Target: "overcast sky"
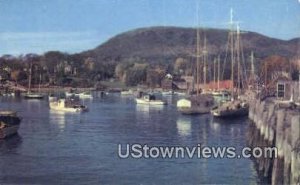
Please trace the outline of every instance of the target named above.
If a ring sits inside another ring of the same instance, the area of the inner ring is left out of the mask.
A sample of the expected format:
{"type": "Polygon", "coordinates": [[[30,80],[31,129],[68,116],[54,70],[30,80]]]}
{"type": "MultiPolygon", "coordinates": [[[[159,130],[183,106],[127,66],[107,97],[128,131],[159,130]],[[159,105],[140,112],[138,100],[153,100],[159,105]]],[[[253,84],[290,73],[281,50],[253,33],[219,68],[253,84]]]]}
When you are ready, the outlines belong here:
{"type": "Polygon", "coordinates": [[[51,50],[58,50],[71,53],[78,52],[94,48],[117,34],[137,28],[155,26],[174,26],[193,27],[197,26],[197,4],[199,7],[199,25],[202,27],[227,28],[230,15],[230,9],[233,8],[234,14],[234,20],[241,22],[240,27],[244,30],[257,32],[268,36],[287,40],[296,37],[300,37],[300,0],[53,0],[49,1],[43,0],[0,0],[0,55],[7,54],[11,54],[16,55],[28,53],[42,53],[51,50]]]}

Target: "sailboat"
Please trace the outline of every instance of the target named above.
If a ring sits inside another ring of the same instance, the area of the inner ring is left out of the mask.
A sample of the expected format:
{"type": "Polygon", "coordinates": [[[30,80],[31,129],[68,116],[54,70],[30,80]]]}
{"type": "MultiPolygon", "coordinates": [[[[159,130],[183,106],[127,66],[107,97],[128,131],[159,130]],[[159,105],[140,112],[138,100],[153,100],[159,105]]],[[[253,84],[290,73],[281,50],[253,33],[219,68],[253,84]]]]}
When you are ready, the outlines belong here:
{"type": "Polygon", "coordinates": [[[223,103],[215,109],[212,110],[212,112],[213,116],[221,118],[244,116],[248,115],[249,107],[248,103],[240,99],[239,100],[240,94],[241,75],[240,56],[240,31],[238,23],[237,26],[236,35],[236,39],[234,42],[234,37],[235,35],[233,29],[233,12],[231,8],[231,17],[230,21],[231,27],[229,34],[230,45],[231,53],[231,79],[232,83],[231,88],[231,101],[223,103]],[[234,96],[234,70],[236,66],[235,65],[235,60],[237,60],[237,80],[238,84],[237,91],[237,97],[234,96]]]}
{"type": "MultiPolygon", "coordinates": [[[[204,86],[206,86],[206,60],[207,56],[206,43],[206,38],[205,36],[204,43],[204,47],[202,51],[202,55],[200,55],[200,50],[201,52],[200,45],[200,32],[199,27],[198,25],[196,32],[197,38],[196,36],[197,41],[196,52],[196,84],[197,82],[196,91],[196,95],[191,95],[190,97],[181,99],[177,101],[177,110],[183,114],[191,114],[189,115],[196,114],[203,114],[210,113],[210,112],[215,106],[215,102],[211,94],[207,94],[202,92],[202,94],[200,94],[199,78],[200,66],[200,57],[202,57],[204,66],[203,69],[203,74],[204,86]]],[[[197,8],[197,12],[198,14],[198,10],[197,8]]]]}
{"type": "Polygon", "coordinates": [[[28,89],[27,94],[24,95],[24,98],[29,99],[43,99],[44,97],[45,96],[40,93],[41,79],[41,75],[40,73],[39,89],[39,93],[35,93],[31,92],[31,88],[32,74],[32,62],[30,65],[29,74],[28,89]]]}

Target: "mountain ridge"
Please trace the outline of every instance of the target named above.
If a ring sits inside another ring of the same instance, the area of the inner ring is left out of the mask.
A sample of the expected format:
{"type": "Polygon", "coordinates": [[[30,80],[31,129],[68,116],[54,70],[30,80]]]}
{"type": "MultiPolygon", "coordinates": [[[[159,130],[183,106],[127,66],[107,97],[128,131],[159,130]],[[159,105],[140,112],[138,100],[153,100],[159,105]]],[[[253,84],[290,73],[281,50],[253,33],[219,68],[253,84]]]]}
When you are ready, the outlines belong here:
{"type": "MultiPolygon", "coordinates": [[[[81,53],[86,56],[90,56],[102,61],[122,61],[127,58],[137,57],[145,59],[149,62],[156,60],[173,60],[178,57],[184,57],[186,58],[195,56],[196,44],[196,28],[180,27],[171,26],[169,27],[156,26],[154,27],[138,28],[118,34],[95,48],[81,53]]],[[[255,32],[247,31],[243,31],[241,38],[245,54],[248,55],[252,50],[258,58],[263,58],[272,55],[280,55],[286,57],[292,57],[300,53],[300,38],[294,38],[289,40],[285,40],[269,37],[255,32]]],[[[228,29],[204,28],[200,28],[200,37],[202,45],[205,36],[207,40],[207,47],[210,55],[225,55],[226,51],[226,45],[228,37],[228,29]]]]}

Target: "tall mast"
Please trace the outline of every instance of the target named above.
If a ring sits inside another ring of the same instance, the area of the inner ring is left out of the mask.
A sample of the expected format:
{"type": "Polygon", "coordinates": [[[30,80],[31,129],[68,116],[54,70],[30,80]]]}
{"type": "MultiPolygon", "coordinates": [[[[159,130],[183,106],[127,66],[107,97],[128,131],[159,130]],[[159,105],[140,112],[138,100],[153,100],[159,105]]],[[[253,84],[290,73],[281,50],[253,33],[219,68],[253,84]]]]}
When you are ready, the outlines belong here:
{"type": "Polygon", "coordinates": [[[216,86],[216,58],[214,58],[214,63],[213,61],[214,68],[213,72],[214,71],[213,73],[214,83],[214,91],[216,89],[215,84],[216,86]]]}
{"type": "Polygon", "coordinates": [[[230,14],[230,41],[231,57],[231,95],[233,99],[234,96],[234,74],[233,76],[234,72],[234,48],[233,31],[233,10],[231,7],[230,14]]]}
{"type": "Polygon", "coordinates": [[[197,74],[197,80],[196,78],[197,82],[197,95],[199,95],[199,89],[200,91],[199,86],[199,73],[200,69],[199,71],[200,65],[200,56],[199,54],[200,48],[199,44],[200,40],[199,36],[200,37],[199,29],[197,26],[197,45],[196,58],[197,62],[196,60],[197,64],[197,72],[196,76],[197,74]]]}
{"type": "Polygon", "coordinates": [[[30,94],[31,90],[31,86],[32,74],[32,62],[30,62],[29,75],[28,85],[28,89],[27,94],[30,94]]]}
{"type": "Polygon", "coordinates": [[[197,65],[196,70],[196,74],[197,92],[196,94],[199,95],[199,90],[200,92],[199,85],[199,76],[200,60],[200,37],[199,22],[199,5],[197,5],[197,33],[196,33],[197,35],[196,46],[197,44],[196,49],[196,61],[197,65]]]}
{"type": "Polygon", "coordinates": [[[255,75],[255,71],[254,62],[254,54],[252,50],[251,52],[251,73],[252,79],[255,75]]]}
{"type": "Polygon", "coordinates": [[[237,37],[236,46],[237,58],[237,62],[238,66],[237,67],[238,72],[237,76],[238,74],[238,80],[237,78],[238,83],[237,90],[238,98],[240,94],[240,88],[241,90],[240,86],[241,82],[240,69],[240,50],[239,52],[240,48],[240,31],[239,24],[237,24],[237,37]]]}
{"type": "Polygon", "coordinates": [[[218,57],[218,92],[220,88],[220,54],[218,57]]]}
{"type": "Polygon", "coordinates": [[[204,37],[204,41],[203,56],[203,66],[204,64],[203,69],[203,75],[204,89],[206,89],[207,78],[206,80],[207,74],[206,74],[207,72],[207,68],[206,70],[207,66],[206,67],[207,63],[207,60],[206,62],[207,55],[206,40],[206,36],[204,37]]]}
{"type": "Polygon", "coordinates": [[[41,86],[41,82],[42,76],[40,72],[39,86],[39,94],[40,92],[41,86]]]}

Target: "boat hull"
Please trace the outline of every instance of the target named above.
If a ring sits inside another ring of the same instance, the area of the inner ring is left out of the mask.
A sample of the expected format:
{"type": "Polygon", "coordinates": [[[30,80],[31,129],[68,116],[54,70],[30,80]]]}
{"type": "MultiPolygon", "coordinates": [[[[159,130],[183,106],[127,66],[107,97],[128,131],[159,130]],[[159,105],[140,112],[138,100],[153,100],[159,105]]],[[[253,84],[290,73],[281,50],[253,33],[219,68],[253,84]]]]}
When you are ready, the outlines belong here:
{"type": "Polygon", "coordinates": [[[136,101],[137,104],[152,105],[166,105],[166,102],[158,100],[150,100],[150,101],[142,99],[137,98],[136,101]]]}
{"type": "Polygon", "coordinates": [[[202,114],[206,114],[210,113],[210,112],[212,108],[202,108],[198,107],[200,108],[196,108],[192,107],[194,108],[179,108],[178,111],[183,114],[190,115],[202,114]]]}
{"type": "Polygon", "coordinates": [[[45,97],[43,95],[39,94],[28,94],[24,95],[24,98],[27,99],[42,99],[45,97]]]}
{"type": "Polygon", "coordinates": [[[85,106],[79,107],[64,107],[58,106],[56,102],[51,102],[49,105],[50,109],[53,110],[57,111],[70,112],[76,113],[77,112],[84,112],[88,110],[89,109],[85,106]]]}
{"type": "Polygon", "coordinates": [[[11,126],[0,129],[0,139],[4,139],[10,136],[17,134],[19,127],[19,125],[14,125],[12,126],[11,126]]]}
{"type": "Polygon", "coordinates": [[[0,139],[3,139],[12,135],[16,134],[18,131],[21,120],[20,118],[16,116],[16,112],[8,111],[0,111],[0,139]]]}
{"type": "Polygon", "coordinates": [[[243,107],[245,108],[241,108],[237,110],[228,110],[220,111],[214,110],[213,109],[212,114],[214,117],[223,118],[233,118],[237,117],[246,116],[248,115],[249,108],[247,107],[243,107]]]}

